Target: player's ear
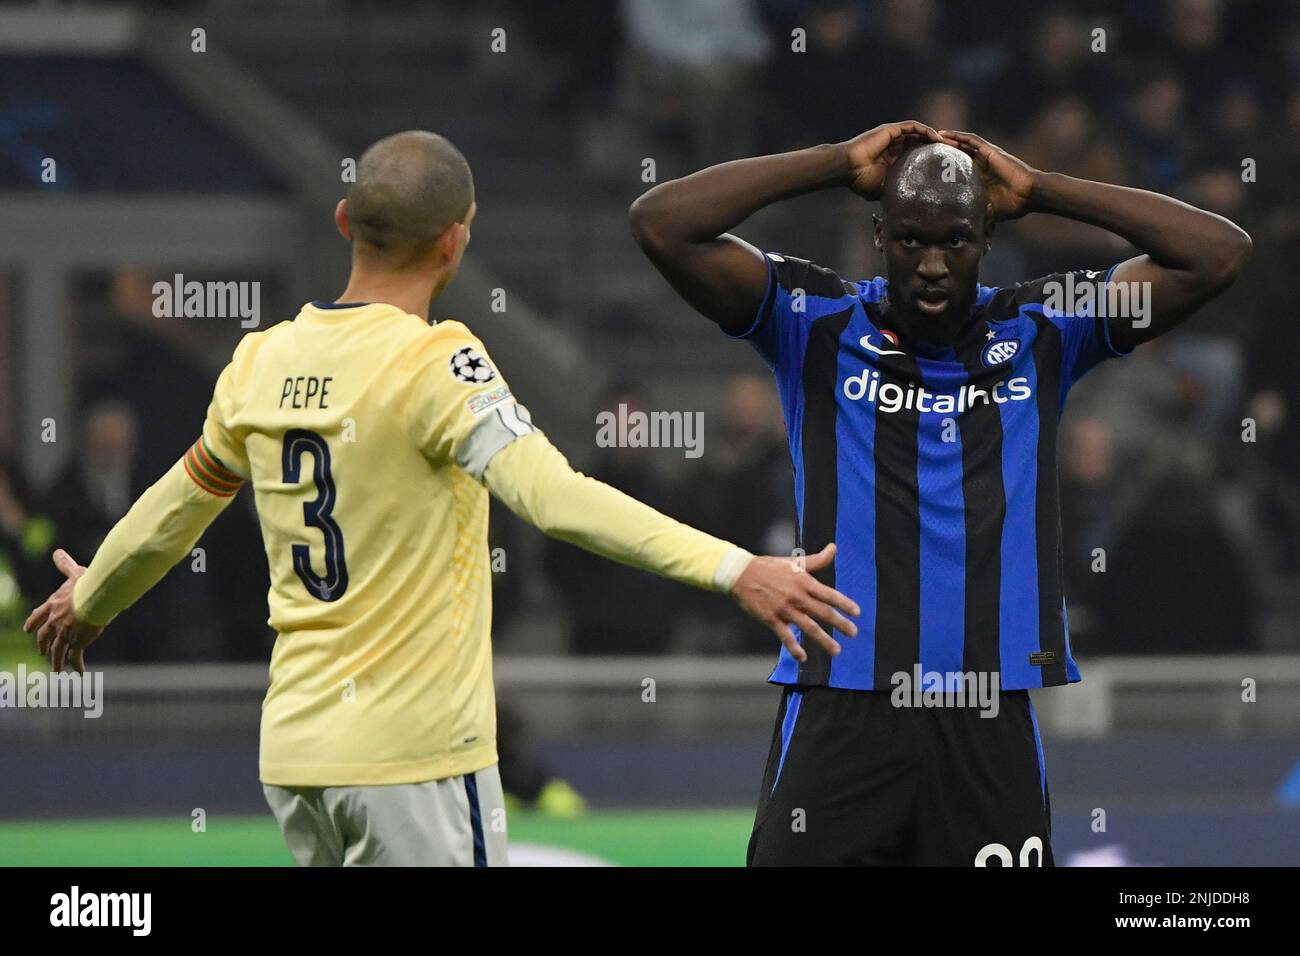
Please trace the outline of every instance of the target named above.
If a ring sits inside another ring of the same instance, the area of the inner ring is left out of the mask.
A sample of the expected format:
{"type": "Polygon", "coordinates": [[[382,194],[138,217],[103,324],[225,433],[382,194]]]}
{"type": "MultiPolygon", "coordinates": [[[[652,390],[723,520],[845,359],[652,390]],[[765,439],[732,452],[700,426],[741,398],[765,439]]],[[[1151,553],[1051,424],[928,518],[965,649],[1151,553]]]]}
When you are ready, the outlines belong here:
{"type": "Polygon", "coordinates": [[[983,251],[986,255],[991,249],[996,223],[996,221],[992,218],[991,209],[986,222],[985,228],[984,247],[983,251]]]}
{"type": "Polygon", "coordinates": [[[461,240],[461,233],[464,228],[463,224],[452,222],[437,239],[435,246],[440,257],[445,261],[451,261],[455,259],[461,240]]]}
{"type": "Polygon", "coordinates": [[[344,238],[351,241],[350,228],[347,215],[347,198],[340,200],[335,209],[334,218],[337,229],[344,238]]]}
{"type": "Polygon", "coordinates": [[[873,213],[872,215],[873,231],[873,238],[874,244],[877,249],[883,249],[883,222],[880,217],[873,213]]]}

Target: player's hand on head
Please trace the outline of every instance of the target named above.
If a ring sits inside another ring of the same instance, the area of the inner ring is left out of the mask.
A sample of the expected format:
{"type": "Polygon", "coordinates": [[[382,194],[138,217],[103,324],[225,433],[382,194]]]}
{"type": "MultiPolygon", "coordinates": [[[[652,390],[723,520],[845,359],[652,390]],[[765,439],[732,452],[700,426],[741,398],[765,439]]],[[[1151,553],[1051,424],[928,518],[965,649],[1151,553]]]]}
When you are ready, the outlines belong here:
{"type": "Polygon", "coordinates": [[[856,625],[843,615],[856,616],[861,613],[859,606],[847,596],[817,580],[812,572],[831,566],[836,547],[832,542],[815,555],[795,557],[762,556],[752,559],[733,587],[731,594],[746,612],[772,629],[797,661],[804,661],[808,657],[791,629],[791,625],[797,625],[805,639],[815,642],[832,655],[839,654],[840,646],[827,632],[833,629],[850,636],[856,635],[856,625]]]}
{"type": "Polygon", "coordinates": [[[948,130],[942,130],[941,135],[953,142],[971,157],[987,183],[990,205],[994,219],[999,221],[1018,218],[1031,211],[1031,201],[1038,171],[1007,151],[972,133],[948,130]]]}
{"type": "Polygon", "coordinates": [[[868,200],[878,199],[889,167],[908,146],[922,142],[945,142],[944,136],[930,127],[914,120],[881,125],[861,134],[842,144],[850,166],[850,188],[868,200]]]}
{"type": "Polygon", "coordinates": [[[86,623],[77,617],[73,601],[73,590],[77,581],[86,571],[86,567],[79,565],[65,550],[59,549],[52,554],[55,565],[66,577],[64,583],[42,604],[31,613],[24,624],[24,632],[36,634],[38,651],[50,658],[52,670],[61,671],[66,663],[71,663],[78,673],[84,673],[84,650],[103,633],[103,627],[86,623]]]}

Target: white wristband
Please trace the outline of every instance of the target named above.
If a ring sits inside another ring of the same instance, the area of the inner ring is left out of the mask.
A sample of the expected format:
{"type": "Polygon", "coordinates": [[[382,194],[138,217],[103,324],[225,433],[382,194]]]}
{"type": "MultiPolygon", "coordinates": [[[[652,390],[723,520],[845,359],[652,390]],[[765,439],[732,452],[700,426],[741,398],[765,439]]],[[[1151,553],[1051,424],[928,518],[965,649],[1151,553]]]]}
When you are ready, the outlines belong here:
{"type": "Polygon", "coordinates": [[[715,589],[722,592],[730,592],[741,575],[755,556],[741,547],[734,547],[722,557],[713,575],[713,584],[715,589]]]}

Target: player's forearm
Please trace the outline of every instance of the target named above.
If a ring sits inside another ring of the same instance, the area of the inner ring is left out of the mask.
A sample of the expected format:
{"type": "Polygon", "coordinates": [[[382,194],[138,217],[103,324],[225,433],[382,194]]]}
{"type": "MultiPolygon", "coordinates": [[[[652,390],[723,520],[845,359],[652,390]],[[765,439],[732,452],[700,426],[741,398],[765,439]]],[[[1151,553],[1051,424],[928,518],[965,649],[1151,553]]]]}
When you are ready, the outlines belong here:
{"type": "Polygon", "coordinates": [[[608,485],[574,471],[544,435],[537,433],[511,443],[494,457],[483,475],[489,490],[518,516],[551,535],[610,559],[704,589],[729,591],[753,556],[728,542],[715,538],[672,519],[608,485]]]}
{"type": "Polygon", "coordinates": [[[77,616],[86,623],[102,625],[135,602],[164,576],[166,572],[191,550],[200,535],[232,499],[207,493],[198,487],[185,472],[183,463],[179,461],[142,495],[125,516],[114,526],[97,551],[86,572],[75,584],[74,599],[77,616]]]}
{"type": "Polygon", "coordinates": [[[1145,190],[1084,180],[1057,173],[1038,173],[1029,201],[1031,211],[1053,214],[1098,226],[1122,236],[1160,265],[1204,277],[1208,284],[1228,283],[1234,277],[1250,253],[1251,241],[1246,232],[1225,218],[1164,195],[1145,190]]]}
{"type": "Polygon", "coordinates": [[[708,242],[734,228],[758,210],[777,201],[824,188],[848,185],[852,176],[844,144],[827,144],[796,151],[726,162],[656,186],[638,198],[629,211],[633,232],[642,244],[708,242]]]}

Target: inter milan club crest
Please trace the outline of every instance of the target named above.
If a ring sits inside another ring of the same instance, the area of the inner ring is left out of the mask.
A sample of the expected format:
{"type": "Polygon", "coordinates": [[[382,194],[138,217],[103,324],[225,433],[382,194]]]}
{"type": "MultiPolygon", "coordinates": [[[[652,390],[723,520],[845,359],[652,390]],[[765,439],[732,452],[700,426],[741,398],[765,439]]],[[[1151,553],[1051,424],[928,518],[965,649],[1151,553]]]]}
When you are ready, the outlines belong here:
{"type": "Polygon", "coordinates": [[[992,367],[1009,361],[1018,353],[1020,342],[1014,339],[994,340],[984,347],[981,358],[982,364],[986,367],[992,367]]]}

